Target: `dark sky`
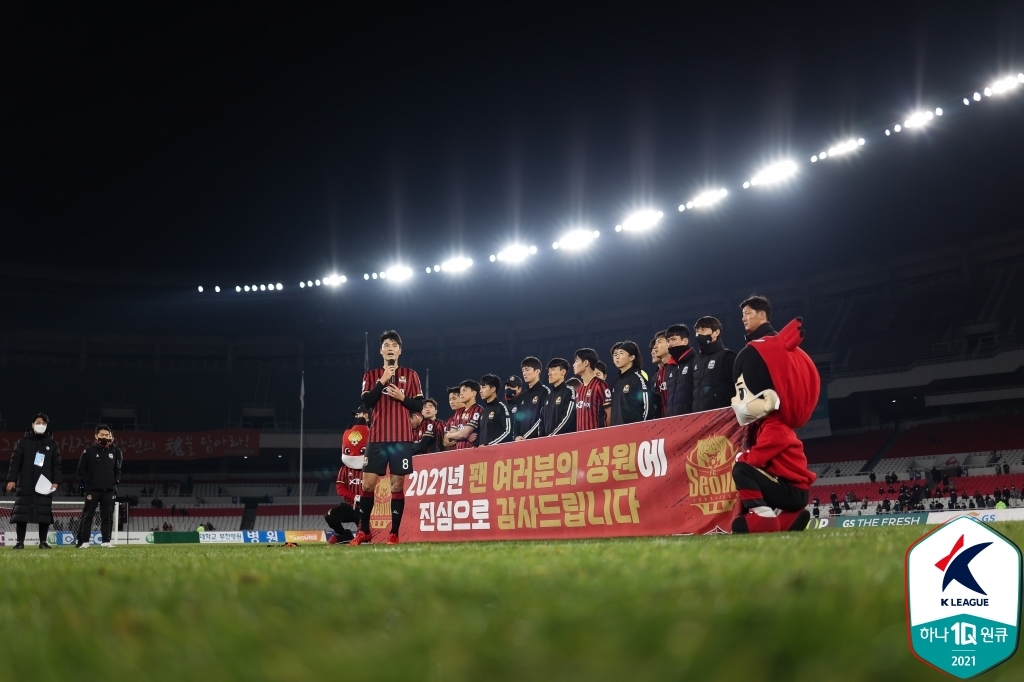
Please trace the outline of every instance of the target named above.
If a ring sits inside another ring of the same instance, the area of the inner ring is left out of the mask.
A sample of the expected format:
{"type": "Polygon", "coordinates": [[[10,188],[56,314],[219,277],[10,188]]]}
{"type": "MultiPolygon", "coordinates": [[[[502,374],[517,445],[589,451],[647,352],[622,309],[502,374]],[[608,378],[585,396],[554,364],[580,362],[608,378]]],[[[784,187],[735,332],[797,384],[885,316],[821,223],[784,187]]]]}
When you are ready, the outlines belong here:
{"type": "MultiPolygon", "coordinates": [[[[478,3],[441,9],[424,4],[373,3],[331,10],[292,3],[186,8],[137,2],[115,9],[6,4],[0,17],[0,264],[8,292],[44,291],[55,300],[97,300],[132,291],[159,300],[199,284],[281,281],[290,284],[336,269],[354,280],[338,297],[338,306],[390,300],[387,285],[362,283],[361,274],[401,261],[415,266],[419,287],[399,300],[472,301],[481,283],[501,283],[516,300],[546,300],[553,288],[564,292],[558,302],[647,298],[658,287],[672,295],[799,276],[1019,228],[1024,211],[1021,201],[1024,92],[965,108],[958,100],[999,76],[1024,70],[1024,5],[1006,3],[760,4],[720,8],[631,2],[613,6],[595,3],[478,3]],[[801,175],[778,190],[742,191],[738,186],[766,161],[791,156],[803,162],[801,175]],[[504,275],[485,259],[516,234],[541,249],[537,261],[520,275],[504,275]],[[563,228],[579,222],[603,232],[594,252],[571,260],[549,248],[563,228]],[[949,114],[925,132],[887,140],[878,133],[917,108],[942,105],[949,114]],[[664,209],[667,218],[656,234],[636,240],[612,230],[633,207],[664,209]],[[855,158],[811,166],[805,157],[849,135],[869,138],[855,158]],[[478,260],[473,275],[461,283],[420,269],[461,252],[478,260]],[[731,195],[718,210],[679,214],[674,207],[708,187],[727,187],[731,195]]],[[[6,296],[7,310],[30,299],[6,296]]]]}

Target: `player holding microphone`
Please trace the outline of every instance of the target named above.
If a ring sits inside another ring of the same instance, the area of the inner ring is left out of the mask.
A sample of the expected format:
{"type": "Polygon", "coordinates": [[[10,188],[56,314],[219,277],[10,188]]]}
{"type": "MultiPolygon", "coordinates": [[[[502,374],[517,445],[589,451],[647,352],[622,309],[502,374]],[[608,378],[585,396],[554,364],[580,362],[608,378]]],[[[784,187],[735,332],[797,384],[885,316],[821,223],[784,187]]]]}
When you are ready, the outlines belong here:
{"type": "Polygon", "coordinates": [[[380,336],[380,350],[385,366],[365,372],[362,384],[362,403],[373,414],[364,459],[362,482],[363,493],[360,499],[360,529],[350,545],[362,544],[371,542],[370,518],[374,503],[374,491],[379,477],[390,472],[392,524],[387,544],[398,544],[398,535],[404,509],[404,477],[412,472],[413,436],[409,418],[411,413],[420,412],[423,406],[423,397],[419,377],[415,371],[397,365],[402,349],[401,337],[392,329],[380,336]]]}

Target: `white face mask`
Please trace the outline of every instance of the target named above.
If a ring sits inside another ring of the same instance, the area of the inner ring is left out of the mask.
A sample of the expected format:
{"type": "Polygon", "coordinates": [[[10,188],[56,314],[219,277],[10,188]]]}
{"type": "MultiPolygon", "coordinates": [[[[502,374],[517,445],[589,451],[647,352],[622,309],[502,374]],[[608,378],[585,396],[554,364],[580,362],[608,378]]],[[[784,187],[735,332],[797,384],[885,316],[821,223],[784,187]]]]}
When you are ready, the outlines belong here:
{"type": "Polygon", "coordinates": [[[33,430],[36,434],[40,434],[40,435],[45,433],[47,429],[47,424],[33,424],[33,430]]]}

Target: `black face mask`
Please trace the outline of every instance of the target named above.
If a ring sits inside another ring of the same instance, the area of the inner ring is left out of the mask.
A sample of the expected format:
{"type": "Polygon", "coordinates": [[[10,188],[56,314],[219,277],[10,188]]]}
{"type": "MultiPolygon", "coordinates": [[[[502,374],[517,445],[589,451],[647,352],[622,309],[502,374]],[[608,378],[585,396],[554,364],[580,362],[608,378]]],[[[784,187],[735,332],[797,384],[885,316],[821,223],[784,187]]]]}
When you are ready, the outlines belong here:
{"type": "Polygon", "coordinates": [[[510,402],[515,399],[516,395],[515,390],[511,389],[505,389],[505,401],[510,402]]]}
{"type": "Polygon", "coordinates": [[[106,438],[96,438],[96,444],[102,448],[106,448],[112,443],[112,439],[106,438]]]}
{"type": "Polygon", "coordinates": [[[712,336],[710,335],[697,334],[696,339],[699,347],[704,348],[712,342],[712,336]]]}
{"type": "Polygon", "coordinates": [[[670,347],[669,352],[673,359],[677,361],[685,354],[690,350],[690,345],[684,345],[682,346],[670,347]]]}
{"type": "Polygon", "coordinates": [[[362,417],[357,417],[354,421],[354,425],[363,425],[363,426],[367,425],[367,421],[366,418],[362,417]]]}

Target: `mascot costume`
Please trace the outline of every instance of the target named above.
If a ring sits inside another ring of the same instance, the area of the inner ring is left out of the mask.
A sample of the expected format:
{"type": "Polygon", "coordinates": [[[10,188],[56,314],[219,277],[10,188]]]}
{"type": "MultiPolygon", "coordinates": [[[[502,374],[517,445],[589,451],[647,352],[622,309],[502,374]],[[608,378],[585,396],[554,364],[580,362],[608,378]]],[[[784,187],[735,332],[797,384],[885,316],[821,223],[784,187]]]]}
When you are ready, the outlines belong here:
{"type": "Polygon", "coordinates": [[[341,504],[327,512],[324,519],[334,533],[328,538],[329,545],[350,541],[358,529],[359,516],[358,503],[362,490],[362,474],[364,451],[369,435],[368,422],[369,412],[361,405],[353,414],[356,418],[342,436],[341,447],[341,455],[342,465],[337,474],[336,491],[342,500],[341,504]]]}
{"type": "Polygon", "coordinates": [[[809,470],[803,446],[795,431],[808,421],[818,401],[820,390],[820,377],[812,360],[799,346],[803,338],[802,317],[789,322],[777,335],[762,337],[749,342],[736,357],[733,371],[736,391],[731,404],[741,425],[750,425],[747,449],[739,454],[732,473],[743,509],[732,525],[733,533],[755,533],[804,530],[811,515],[806,509],[809,487],[816,479],[816,474],[809,470]]]}

